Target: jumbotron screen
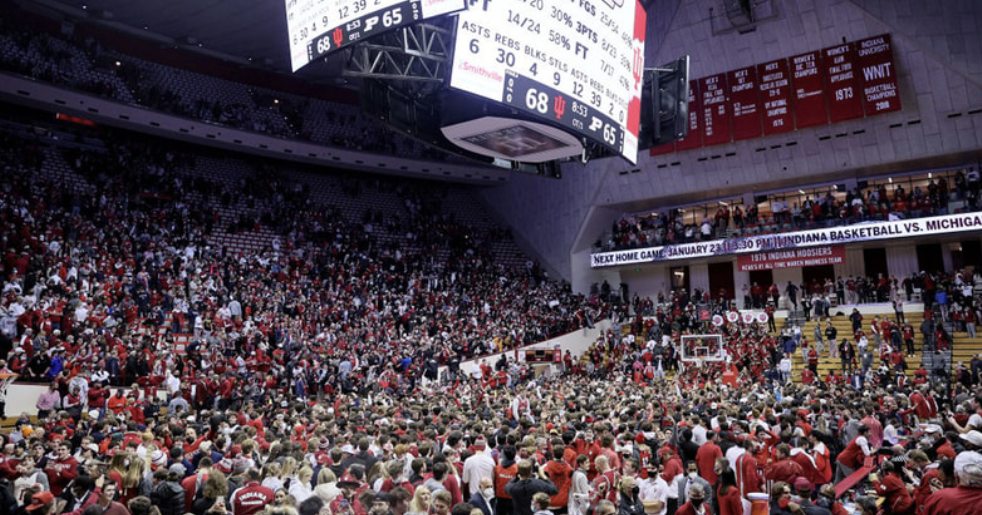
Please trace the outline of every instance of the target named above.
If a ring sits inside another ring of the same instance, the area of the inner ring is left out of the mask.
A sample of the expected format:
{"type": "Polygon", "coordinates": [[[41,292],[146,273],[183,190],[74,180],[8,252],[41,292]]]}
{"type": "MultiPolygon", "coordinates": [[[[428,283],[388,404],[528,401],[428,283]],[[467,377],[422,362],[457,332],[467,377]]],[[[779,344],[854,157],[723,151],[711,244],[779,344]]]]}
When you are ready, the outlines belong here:
{"type": "Polygon", "coordinates": [[[292,70],[295,72],[317,58],[373,35],[430,18],[464,9],[466,0],[285,0],[292,70]]]}
{"type": "Polygon", "coordinates": [[[636,164],[641,104],[646,14],[638,0],[471,0],[466,11],[459,12],[450,87],[530,113],[564,127],[569,132],[589,138],[636,164]]]}

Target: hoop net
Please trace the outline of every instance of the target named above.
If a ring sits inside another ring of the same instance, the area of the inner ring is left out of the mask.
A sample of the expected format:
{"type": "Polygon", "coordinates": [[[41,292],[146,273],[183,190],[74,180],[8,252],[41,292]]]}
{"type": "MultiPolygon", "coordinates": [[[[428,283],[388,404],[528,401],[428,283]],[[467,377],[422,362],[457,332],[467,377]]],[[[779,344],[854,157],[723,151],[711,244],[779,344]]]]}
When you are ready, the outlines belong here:
{"type": "Polygon", "coordinates": [[[7,390],[9,386],[20,374],[9,373],[11,374],[0,374],[0,402],[6,402],[7,390]]]}
{"type": "Polygon", "coordinates": [[[710,334],[708,335],[682,335],[680,343],[680,358],[682,362],[689,363],[716,362],[724,361],[726,359],[722,336],[717,334],[710,334]]]}

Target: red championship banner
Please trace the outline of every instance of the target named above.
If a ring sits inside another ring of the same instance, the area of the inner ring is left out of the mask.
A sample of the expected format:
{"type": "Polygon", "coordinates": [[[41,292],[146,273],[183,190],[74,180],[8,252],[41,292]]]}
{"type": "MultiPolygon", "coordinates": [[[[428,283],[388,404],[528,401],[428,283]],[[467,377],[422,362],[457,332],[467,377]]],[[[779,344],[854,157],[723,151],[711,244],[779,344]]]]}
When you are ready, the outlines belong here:
{"type": "Polygon", "coordinates": [[[683,139],[676,141],[676,150],[681,151],[699,148],[702,146],[701,118],[700,113],[701,105],[698,87],[698,81],[692,80],[689,85],[689,99],[688,112],[689,120],[688,135],[683,139]]]}
{"type": "Polygon", "coordinates": [[[749,67],[728,72],[728,82],[730,93],[732,127],[733,139],[737,141],[761,137],[762,131],[761,110],[756,67],[749,67]]]}
{"type": "Polygon", "coordinates": [[[797,248],[749,254],[738,254],[738,265],[740,271],[752,271],[827,265],[842,264],[845,260],[845,246],[820,246],[819,247],[797,248]]]}
{"type": "Polygon", "coordinates": [[[792,111],[788,61],[786,58],[762,64],[757,66],[759,81],[760,98],[763,106],[764,134],[769,135],[783,133],[793,130],[793,115],[792,111]]]}
{"type": "Polygon", "coordinates": [[[730,111],[727,99],[727,78],[725,73],[723,73],[699,79],[702,108],[703,146],[707,146],[728,143],[732,141],[730,126],[730,111]]]}
{"type": "Polygon", "coordinates": [[[828,124],[828,117],[824,82],[825,69],[821,63],[821,52],[815,51],[790,58],[792,70],[792,84],[794,92],[794,104],[797,129],[828,124]]]}
{"type": "Polygon", "coordinates": [[[866,116],[901,110],[901,104],[893,57],[893,50],[890,35],[885,34],[857,42],[858,60],[863,88],[863,96],[866,116]]]}
{"type": "Polygon", "coordinates": [[[863,117],[863,110],[856,55],[854,43],[846,43],[838,46],[822,49],[823,61],[826,70],[827,92],[831,122],[835,123],[856,118],[863,117]]]}

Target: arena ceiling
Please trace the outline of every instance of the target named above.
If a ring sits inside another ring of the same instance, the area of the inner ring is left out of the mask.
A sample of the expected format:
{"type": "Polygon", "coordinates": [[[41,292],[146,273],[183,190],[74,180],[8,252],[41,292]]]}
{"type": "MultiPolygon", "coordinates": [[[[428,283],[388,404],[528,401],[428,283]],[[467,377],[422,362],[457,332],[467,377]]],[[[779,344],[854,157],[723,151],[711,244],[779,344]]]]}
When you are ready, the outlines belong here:
{"type": "MultiPolygon", "coordinates": [[[[232,61],[285,73],[291,73],[287,39],[284,0],[16,0],[24,8],[54,11],[67,19],[85,20],[170,45],[175,45],[232,61]]],[[[340,77],[341,63],[338,55],[301,69],[296,75],[314,82],[345,82],[340,77]]],[[[642,2],[648,6],[649,25],[668,27],[682,0],[647,0],[642,2]]],[[[662,38],[650,31],[647,55],[654,56],[662,38]]]]}

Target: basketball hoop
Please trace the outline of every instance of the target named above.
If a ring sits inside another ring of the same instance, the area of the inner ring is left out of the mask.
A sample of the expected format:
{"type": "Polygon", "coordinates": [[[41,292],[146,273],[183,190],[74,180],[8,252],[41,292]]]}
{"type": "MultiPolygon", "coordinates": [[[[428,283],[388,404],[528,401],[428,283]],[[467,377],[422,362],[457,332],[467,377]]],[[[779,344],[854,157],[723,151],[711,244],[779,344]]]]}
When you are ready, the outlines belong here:
{"type": "Polygon", "coordinates": [[[723,344],[723,339],[721,335],[717,334],[705,334],[701,335],[682,335],[680,342],[680,360],[685,363],[720,362],[725,360],[726,353],[723,344]]]}

